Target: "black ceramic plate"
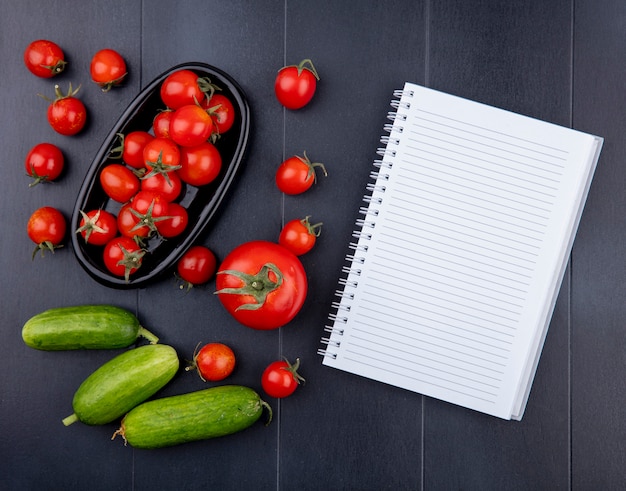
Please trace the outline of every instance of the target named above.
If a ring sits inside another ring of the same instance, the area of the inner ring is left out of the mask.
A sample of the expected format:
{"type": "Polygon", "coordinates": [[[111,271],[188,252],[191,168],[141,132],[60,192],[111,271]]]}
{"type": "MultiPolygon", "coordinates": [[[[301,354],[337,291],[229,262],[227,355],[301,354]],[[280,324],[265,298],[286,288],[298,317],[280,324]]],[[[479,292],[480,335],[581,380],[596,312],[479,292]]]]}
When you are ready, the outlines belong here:
{"type": "Polygon", "coordinates": [[[103,247],[88,245],[79,234],[72,233],[72,245],[77,259],[83,268],[95,279],[106,286],[123,289],[143,287],[160,277],[166,272],[170,272],[180,258],[209,224],[233,183],[247,147],[250,121],[249,107],[242,89],[228,74],[212,66],[201,63],[186,63],[171,68],[152,81],[134,100],[125,111],[105,139],[89,169],[77,197],[71,220],[71,231],[78,230],[82,216],[80,212],[101,208],[117,215],[121,204],[109,199],[100,186],[99,175],[102,168],[109,163],[122,161],[110,159],[109,154],[119,143],[118,133],[125,134],[135,130],[151,131],[153,118],[159,110],[165,108],[160,98],[160,87],[165,78],[171,73],[180,69],[190,69],[202,77],[208,77],[233,102],[237,115],[233,127],[221,136],[216,144],[222,158],[222,169],[217,179],[208,185],[200,187],[185,185],[182,195],[177,201],[188,209],[189,223],[186,230],[181,236],[171,239],[156,237],[150,238],[144,246],[147,250],[140,268],[132,274],[129,281],[111,274],[106,268],[103,261],[103,247]]]}

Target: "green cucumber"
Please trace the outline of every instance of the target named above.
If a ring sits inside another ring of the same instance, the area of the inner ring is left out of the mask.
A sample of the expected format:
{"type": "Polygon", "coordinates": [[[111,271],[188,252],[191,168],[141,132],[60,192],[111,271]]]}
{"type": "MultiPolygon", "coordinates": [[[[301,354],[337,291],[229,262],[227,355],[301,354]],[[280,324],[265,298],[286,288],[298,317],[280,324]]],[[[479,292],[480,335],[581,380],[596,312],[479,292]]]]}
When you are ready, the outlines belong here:
{"type": "Polygon", "coordinates": [[[25,323],[22,329],[22,337],[27,346],[37,349],[50,351],[84,349],[102,349],[125,348],[136,342],[139,337],[145,337],[152,343],[158,342],[158,338],[140,325],[139,321],[135,315],[124,309],[109,305],[87,305],[81,306],[64,307],[49,309],[34,316],[25,323]]]}
{"type": "Polygon", "coordinates": [[[262,414],[264,406],[269,412],[268,425],[271,420],[271,407],[259,397],[255,391],[247,387],[235,385],[215,387],[185,394],[156,399],[139,405],[132,410],[122,419],[121,426],[113,436],[121,435],[127,443],[136,448],[158,448],[228,435],[245,429],[257,421],[262,414]]]}
{"type": "Polygon", "coordinates": [[[80,385],[73,398],[72,404],[74,413],[62,420],[66,426],[78,421],[91,425],[101,425],[114,421],[153,395],[173,378],[179,367],[179,359],[174,347],[162,344],[151,344],[128,350],[107,362],[95,371],[80,385]]]}

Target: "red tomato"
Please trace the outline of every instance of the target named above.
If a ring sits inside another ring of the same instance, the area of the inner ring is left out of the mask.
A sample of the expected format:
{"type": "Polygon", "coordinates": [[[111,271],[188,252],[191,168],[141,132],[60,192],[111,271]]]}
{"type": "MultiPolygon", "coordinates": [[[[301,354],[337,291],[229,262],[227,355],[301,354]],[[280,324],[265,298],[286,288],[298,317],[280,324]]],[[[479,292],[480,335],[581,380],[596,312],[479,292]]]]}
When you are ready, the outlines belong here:
{"type": "Polygon", "coordinates": [[[235,119],[235,111],[233,103],[223,94],[213,94],[209,100],[205,99],[203,106],[212,118],[215,126],[219,134],[222,134],[226,132],[233,126],[235,119]]]}
{"type": "Polygon", "coordinates": [[[312,224],[309,221],[309,215],[303,219],[299,220],[297,219],[287,222],[283,228],[279,236],[279,244],[285,247],[298,256],[302,255],[310,251],[314,246],[321,232],[321,227],[322,223],[312,224]]]}
{"type": "Polygon", "coordinates": [[[57,248],[62,247],[62,242],[65,236],[66,230],[66,222],[65,218],[61,212],[54,207],[45,206],[36,210],[30,217],[27,224],[27,233],[30,239],[37,245],[32,255],[33,260],[38,250],[42,252],[42,257],[45,250],[53,252],[57,248]]]}
{"type": "Polygon", "coordinates": [[[170,138],[170,133],[169,129],[170,125],[171,117],[173,114],[173,110],[163,110],[158,113],[155,117],[153,121],[152,128],[155,136],[158,137],[170,138]]]}
{"type": "Polygon", "coordinates": [[[102,49],[95,54],[92,58],[90,66],[90,72],[92,80],[101,87],[103,92],[109,91],[112,87],[120,84],[127,74],[126,64],[124,58],[116,51],[112,49],[102,49]]]}
{"type": "Polygon", "coordinates": [[[127,135],[119,134],[121,144],[112,151],[112,158],[117,158],[121,157],[124,163],[135,169],[143,169],[145,166],[143,155],[143,151],[145,147],[154,137],[150,133],[143,131],[131,131],[127,135]]]}
{"type": "Polygon", "coordinates": [[[303,157],[299,156],[293,156],[284,161],[279,167],[275,177],[276,183],[280,191],[286,194],[293,195],[302,193],[309,189],[316,180],[316,167],[321,168],[324,175],[327,175],[324,165],[320,163],[312,163],[305,153],[303,157]]]}
{"type": "Polygon", "coordinates": [[[222,164],[221,156],[217,148],[211,142],[206,142],[194,147],[181,147],[180,167],[177,172],[181,179],[188,184],[196,186],[202,186],[210,183],[218,177],[221,170],[222,164]]]}
{"type": "Polygon", "coordinates": [[[293,110],[301,108],[308,104],[315,93],[317,81],[319,78],[317,72],[310,59],[305,59],[297,65],[283,67],[278,73],[276,78],[274,87],[276,96],[279,102],[285,107],[293,110]]]}
{"type": "Polygon", "coordinates": [[[251,241],[237,247],[229,253],[220,266],[217,274],[216,283],[218,298],[229,313],[242,324],[252,328],[265,330],[278,328],[290,322],[300,310],[304,303],[308,286],[306,273],[297,256],[278,244],[265,241],[251,241]]]}
{"type": "Polygon", "coordinates": [[[39,77],[46,78],[50,78],[62,72],[67,64],[64,58],[64,54],[61,48],[54,42],[47,40],[37,40],[30,43],[27,47],[24,53],[24,63],[30,72],[39,77]]]}
{"type": "Polygon", "coordinates": [[[192,286],[207,283],[215,274],[217,266],[217,260],[213,252],[206,247],[198,245],[190,248],[181,258],[177,264],[177,271],[178,275],[184,282],[181,288],[190,289],[192,286]]]}
{"type": "Polygon", "coordinates": [[[73,90],[70,82],[68,93],[64,95],[61,91],[59,86],[55,84],[55,92],[56,98],[49,106],[47,112],[47,118],[50,125],[56,132],[66,136],[71,136],[80,132],[85,125],[87,117],[87,112],[85,107],[80,99],[74,97],[80,88],[73,90]]]}
{"type": "Polygon", "coordinates": [[[206,141],[211,135],[214,129],[213,120],[209,114],[197,104],[189,104],[181,107],[175,110],[171,117],[169,129],[171,139],[180,146],[186,147],[190,147],[198,145],[206,141]]]}
{"type": "Polygon", "coordinates": [[[277,398],[283,398],[293,394],[300,383],[306,380],[298,374],[297,370],[300,364],[300,360],[296,358],[296,362],[292,366],[287,360],[281,361],[276,361],[270,364],[263,372],[261,381],[263,389],[269,396],[277,398]]]}
{"type": "Polygon", "coordinates": [[[103,253],[103,259],[106,267],[113,275],[124,277],[127,283],[131,275],[141,267],[142,261],[145,251],[131,238],[122,236],[114,238],[105,245],[103,253]]]}
{"type": "Polygon", "coordinates": [[[26,174],[34,178],[34,181],[29,184],[29,188],[41,182],[53,181],[59,177],[64,168],[64,158],[63,154],[59,148],[53,144],[44,142],[36,145],[28,152],[25,161],[26,174]]]}
{"type": "Polygon", "coordinates": [[[166,177],[164,174],[156,174],[149,177],[146,177],[141,180],[141,190],[158,192],[169,202],[176,200],[181,194],[183,185],[180,176],[175,172],[169,172],[166,177]]]}
{"type": "Polygon", "coordinates": [[[156,192],[142,190],[136,194],[131,203],[131,212],[138,218],[140,226],[144,226],[148,227],[150,231],[148,235],[158,231],[157,223],[167,220],[169,217],[169,204],[161,194],[156,192]]]}
{"type": "Polygon", "coordinates": [[[233,350],[228,346],[222,343],[209,343],[202,347],[194,356],[192,365],[185,369],[190,370],[196,369],[198,373],[203,381],[220,381],[228,377],[234,371],[236,360],[233,350]]]}
{"type": "Polygon", "coordinates": [[[117,216],[117,226],[119,233],[123,236],[134,239],[137,243],[141,243],[141,239],[148,237],[152,233],[152,229],[148,226],[140,223],[140,214],[132,209],[131,202],[129,202],[121,206],[117,216]]]}
{"type": "Polygon", "coordinates": [[[122,203],[129,201],[140,189],[140,182],[137,176],[126,166],[119,164],[108,164],[101,170],[99,178],[101,186],[106,194],[115,201],[122,203]]]}
{"type": "Polygon", "coordinates": [[[168,206],[167,218],[157,222],[156,225],[157,230],[160,235],[166,238],[172,238],[177,236],[184,232],[189,222],[189,219],[187,209],[178,203],[169,203],[168,206]]]}
{"type": "Polygon", "coordinates": [[[168,138],[156,137],[145,145],[143,154],[144,164],[149,171],[145,178],[161,173],[166,176],[169,173],[179,168],[180,156],[180,148],[175,142],[168,138]]]}
{"type": "Polygon", "coordinates": [[[82,217],[76,233],[80,233],[86,243],[94,245],[105,245],[116,236],[118,231],[117,224],[117,220],[115,216],[105,210],[99,209],[86,212],[80,210],[82,217]]]}
{"type": "Polygon", "coordinates": [[[176,109],[187,104],[193,104],[202,102],[205,98],[205,94],[200,87],[198,74],[185,68],[174,72],[167,76],[160,89],[160,95],[164,104],[171,109],[176,109]]]}

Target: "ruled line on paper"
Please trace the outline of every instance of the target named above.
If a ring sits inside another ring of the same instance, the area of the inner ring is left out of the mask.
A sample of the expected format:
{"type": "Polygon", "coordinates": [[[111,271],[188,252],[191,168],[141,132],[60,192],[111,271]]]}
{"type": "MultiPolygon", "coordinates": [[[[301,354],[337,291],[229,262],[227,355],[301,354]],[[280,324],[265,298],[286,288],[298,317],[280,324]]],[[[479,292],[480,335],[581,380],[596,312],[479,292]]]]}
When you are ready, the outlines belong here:
{"type": "MultiPolygon", "coordinates": [[[[505,137],[515,141],[523,142],[524,144],[516,145],[509,142],[508,144],[514,147],[531,151],[528,145],[533,145],[538,147],[555,151],[556,153],[567,154],[568,150],[544,144],[535,140],[525,139],[518,136],[503,132],[488,128],[483,125],[478,125],[470,123],[466,120],[462,120],[446,116],[438,112],[437,113],[421,108],[414,108],[414,114],[428,114],[437,118],[452,122],[456,125],[460,124],[469,127],[478,129],[481,131],[473,133],[466,131],[466,133],[491,139],[495,141],[503,141],[500,139],[487,136],[489,134],[499,135],[501,137],[505,137]]],[[[561,156],[546,153],[546,155],[563,160],[567,158],[565,155],[561,156]]],[[[432,119],[431,123],[444,126],[444,124],[432,119]]],[[[448,125],[452,128],[458,128],[458,126],[448,125]]]]}
{"type": "MultiPolygon", "coordinates": [[[[371,355],[364,359],[359,357],[349,356],[349,353],[353,353],[353,350],[347,349],[345,359],[362,365],[371,367],[383,372],[398,375],[403,378],[408,379],[459,394],[465,397],[468,397],[490,403],[495,403],[498,394],[494,392],[489,392],[472,388],[458,383],[453,380],[449,380],[430,374],[423,374],[413,370],[407,370],[405,363],[400,363],[387,359],[381,359],[371,355]],[[381,363],[372,363],[374,360],[381,363]],[[397,370],[389,368],[394,366],[397,370]]],[[[356,355],[360,355],[357,351],[356,355]]]]}
{"type": "Polygon", "coordinates": [[[449,358],[447,363],[445,358],[433,358],[415,353],[394,345],[387,345],[380,336],[375,340],[353,337],[351,342],[351,346],[369,350],[370,343],[376,346],[378,355],[386,355],[393,353],[392,359],[396,361],[400,359],[409,363],[414,367],[414,371],[420,373],[430,373],[431,377],[438,378],[450,382],[454,381],[464,386],[471,383],[475,389],[479,387],[484,391],[488,391],[492,389],[498,389],[501,385],[494,382],[501,382],[502,379],[463,367],[459,364],[452,364],[449,358]],[[424,363],[428,361],[433,362],[435,365],[424,363]],[[436,370],[436,375],[432,375],[431,371],[436,370]]]}
{"type": "MultiPolygon", "coordinates": [[[[384,322],[391,320],[399,322],[394,325],[402,330],[401,336],[406,335],[407,325],[407,318],[398,314],[402,313],[410,315],[424,326],[442,335],[446,334],[460,342],[464,339],[479,343],[484,347],[492,347],[510,352],[513,335],[498,330],[488,329],[483,325],[470,322],[448,315],[443,314],[439,311],[430,310],[426,308],[414,309],[410,311],[403,310],[404,305],[396,305],[393,309],[384,311],[384,322]]],[[[374,315],[373,319],[384,310],[379,308],[383,306],[377,298],[370,298],[367,305],[362,306],[362,309],[374,315]]],[[[369,317],[365,316],[358,321],[364,325],[369,317]]],[[[378,322],[370,327],[381,326],[378,322]]]]}
{"type": "MultiPolygon", "coordinates": [[[[502,155],[480,153],[475,149],[470,149],[475,151],[477,155],[467,153],[468,147],[461,147],[464,151],[457,150],[460,146],[451,144],[446,140],[440,140],[448,144],[447,146],[435,145],[430,140],[439,140],[431,136],[419,133],[415,136],[427,137],[425,141],[416,137],[406,139],[414,144],[406,146],[412,150],[424,152],[434,156],[443,158],[450,162],[456,162],[465,165],[469,164],[466,159],[474,161],[472,165],[474,169],[484,170],[488,174],[501,176],[500,182],[510,182],[511,179],[517,181],[531,183],[538,186],[554,190],[558,188],[553,183],[559,183],[558,179],[545,177],[528,171],[529,166],[527,162],[511,159],[502,155]],[[501,163],[505,160],[518,165],[517,167],[505,166],[501,163]],[[487,160],[486,156],[492,157],[499,161],[487,160]],[[522,177],[522,175],[536,178],[532,179],[522,177]],[[447,154],[453,154],[457,157],[452,158],[447,154]],[[503,176],[509,179],[507,180],[502,179],[503,176]],[[505,169],[509,171],[505,173],[505,169]]],[[[562,174],[558,173],[556,175],[560,176],[562,174]]],[[[495,177],[490,178],[497,180],[495,177]]]]}
{"type": "MultiPolygon", "coordinates": [[[[506,361],[510,352],[510,346],[505,343],[491,344],[483,339],[479,341],[475,338],[457,333],[452,337],[445,331],[438,330],[426,324],[419,321],[408,329],[405,320],[396,316],[389,316],[387,323],[375,323],[368,317],[360,317],[360,326],[374,328],[370,332],[375,332],[378,336],[382,331],[390,334],[386,339],[396,340],[400,339],[404,340],[409,339],[414,342],[440,349],[440,351],[446,350],[467,356],[471,355],[474,361],[484,361],[493,366],[492,370],[499,371],[506,366],[506,361]],[[404,332],[402,337],[397,337],[400,331],[404,332]]],[[[360,328],[354,331],[356,337],[364,330],[360,328]]]]}

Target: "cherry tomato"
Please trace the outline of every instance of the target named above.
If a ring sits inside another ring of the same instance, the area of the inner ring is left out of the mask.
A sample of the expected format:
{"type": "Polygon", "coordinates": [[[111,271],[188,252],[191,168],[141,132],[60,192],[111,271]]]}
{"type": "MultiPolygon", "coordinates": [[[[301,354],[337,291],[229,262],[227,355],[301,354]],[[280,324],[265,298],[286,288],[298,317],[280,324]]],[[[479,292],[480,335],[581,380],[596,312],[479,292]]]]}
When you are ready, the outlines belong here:
{"type": "Polygon", "coordinates": [[[184,282],[180,289],[185,288],[188,290],[195,285],[200,285],[208,282],[215,274],[217,266],[217,260],[213,252],[208,247],[197,245],[190,248],[181,258],[177,264],[177,271],[178,275],[184,282]]]}
{"type": "Polygon", "coordinates": [[[138,177],[126,166],[119,164],[108,164],[101,170],[99,178],[101,186],[106,194],[115,201],[122,203],[129,201],[140,189],[140,182],[138,177]]]}
{"type": "Polygon", "coordinates": [[[189,222],[189,219],[187,209],[178,203],[169,203],[168,206],[167,218],[157,222],[156,227],[159,234],[163,237],[168,238],[172,238],[177,236],[184,232],[189,222]]]}
{"type": "Polygon", "coordinates": [[[74,96],[81,88],[73,89],[70,82],[68,93],[64,95],[61,91],[59,86],[55,84],[55,93],[56,97],[49,106],[47,112],[47,118],[50,125],[54,130],[60,134],[67,136],[71,136],[77,134],[84,128],[87,118],[87,111],[82,101],[74,96]]]}
{"type": "Polygon", "coordinates": [[[208,140],[214,130],[213,120],[209,114],[197,104],[187,104],[175,110],[171,117],[169,129],[171,139],[180,146],[189,147],[198,145],[208,140]]]}
{"type": "Polygon", "coordinates": [[[317,72],[310,59],[305,59],[297,65],[283,67],[278,73],[276,78],[274,87],[276,96],[279,102],[285,107],[293,110],[302,108],[309,103],[315,93],[317,82],[319,79],[317,72]]]}
{"type": "Polygon", "coordinates": [[[59,148],[53,144],[44,142],[36,145],[28,152],[25,161],[26,174],[35,179],[28,186],[33,187],[39,183],[53,181],[59,177],[64,168],[64,158],[63,154],[59,148]]]}
{"type": "Polygon", "coordinates": [[[141,179],[141,190],[152,191],[160,193],[168,202],[176,200],[181,194],[183,186],[181,179],[176,172],[171,172],[166,175],[161,174],[157,174],[141,179]]]}
{"type": "Polygon", "coordinates": [[[310,251],[314,246],[321,232],[321,227],[322,223],[312,224],[309,221],[309,215],[303,219],[297,219],[287,222],[283,228],[279,236],[279,244],[285,247],[298,256],[302,255],[310,251]]]}
{"type": "Polygon", "coordinates": [[[163,110],[158,113],[155,117],[153,121],[152,127],[154,135],[158,137],[170,138],[170,130],[169,132],[171,117],[173,114],[173,110],[163,110]]]}
{"type": "Polygon", "coordinates": [[[161,85],[160,92],[161,99],[166,106],[171,109],[177,109],[183,105],[200,103],[204,100],[205,94],[201,88],[200,77],[193,71],[186,69],[180,69],[168,75],[161,85]]]}
{"type": "Polygon", "coordinates": [[[142,239],[147,237],[152,233],[152,229],[148,226],[140,223],[140,217],[138,212],[133,212],[130,202],[123,204],[117,215],[117,226],[119,233],[123,236],[133,239],[138,243],[142,243],[142,239]]]}
{"type": "Polygon", "coordinates": [[[117,276],[124,277],[127,283],[131,275],[141,267],[142,261],[145,251],[132,239],[128,237],[120,236],[114,238],[105,245],[103,253],[103,258],[106,268],[113,274],[117,276]]]}
{"type": "Polygon", "coordinates": [[[123,162],[134,169],[143,169],[145,166],[143,155],[144,148],[150,141],[154,139],[154,136],[147,132],[138,130],[130,132],[126,135],[118,134],[120,141],[120,145],[111,151],[111,158],[122,158],[123,162]]]}
{"type": "Polygon", "coordinates": [[[222,134],[226,132],[233,126],[235,119],[235,111],[233,103],[224,94],[213,94],[210,99],[205,99],[203,106],[212,118],[215,126],[219,134],[222,134]]]}
{"type": "Polygon", "coordinates": [[[320,163],[312,163],[304,152],[304,156],[293,156],[284,161],[279,167],[275,177],[276,183],[280,191],[286,194],[293,195],[299,194],[304,192],[310,188],[316,180],[316,167],[321,168],[324,175],[327,175],[324,165],[320,163]]]}
{"type": "Polygon", "coordinates": [[[50,78],[60,73],[64,70],[67,63],[64,58],[64,54],[61,48],[55,43],[51,41],[42,39],[31,42],[24,51],[24,62],[29,71],[35,75],[42,78],[50,78]]]}
{"type": "Polygon", "coordinates": [[[126,64],[124,58],[116,51],[112,49],[102,49],[95,54],[92,58],[90,66],[90,72],[92,80],[101,87],[103,92],[107,92],[113,87],[120,84],[127,74],[126,64]]]}
{"type": "Polygon", "coordinates": [[[283,398],[292,395],[300,383],[306,381],[303,377],[299,375],[297,371],[300,364],[300,360],[296,358],[296,362],[292,365],[286,360],[282,361],[276,361],[270,364],[263,372],[261,379],[263,389],[269,396],[277,398],[283,398]]]}
{"type": "Polygon", "coordinates": [[[179,168],[180,156],[180,148],[174,141],[168,138],[156,137],[145,145],[143,154],[144,164],[149,171],[145,178],[161,173],[165,176],[169,173],[179,168]]]}
{"type": "Polygon", "coordinates": [[[27,224],[27,233],[30,239],[37,245],[32,255],[33,259],[39,250],[43,256],[45,249],[54,253],[55,249],[63,246],[62,242],[65,236],[66,230],[66,222],[65,218],[61,212],[55,208],[48,206],[44,206],[34,211],[30,217],[27,224]]]}
{"type": "Polygon", "coordinates": [[[180,169],[177,172],[181,179],[188,184],[196,186],[202,186],[213,182],[219,175],[222,165],[222,161],[221,156],[217,148],[211,142],[206,142],[194,147],[181,147],[180,169]]]}
{"type": "Polygon", "coordinates": [[[264,330],[279,328],[292,320],[303,306],[308,287],[306,273],[299,259],[287,249],[275,243],[264,241],[251,241],[237,247],[229,253],[220,266],[217,274],[216,283],[218,298],[229,313],[242,324],[252,328],[264,330]]]}
{"type": "Polygon", "coordinates": [[[195,369],[203,381],[221,381],[228,377],[234,370],[236,361],[233,350],[228,346],[222,343],[208,343],[194,354],[192,365],[186,368],[187,371],[195,369]]]}
{"type": "Polygon", "coordinates": [[[131,203],[131,212],[138,218],[140,226],[145,226],[149,228],[151,233],[158,231],[157,224],[168,219],[169,204],[161,194],[153,191],[145,191],[141,190],[135,195],[131,203]]]}
{"type": "Polygon", "coordinates": [[[111,213],[101,209],[85,212],[80,210],[82,217],[76,233],[80,233],[86,243],[99,246],[104,245],[116,236],[118,231],[116,217],[111,213]]]}

